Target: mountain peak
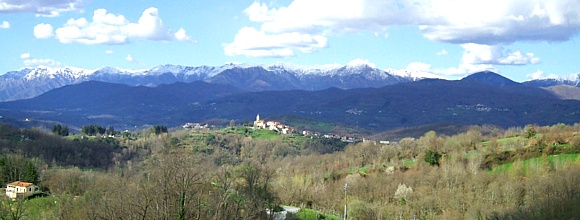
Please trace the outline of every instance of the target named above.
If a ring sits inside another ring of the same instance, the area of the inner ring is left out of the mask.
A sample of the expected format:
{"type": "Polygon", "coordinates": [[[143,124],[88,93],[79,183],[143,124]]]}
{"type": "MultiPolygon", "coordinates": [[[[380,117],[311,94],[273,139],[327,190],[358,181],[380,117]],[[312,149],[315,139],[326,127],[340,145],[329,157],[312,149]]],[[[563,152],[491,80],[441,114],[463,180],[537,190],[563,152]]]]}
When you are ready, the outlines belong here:
{"type": "Polygon", "coordinates": [[[478,82],[486,84],[492,86],[505,86],[518,85],[519,83],[513,81],[492,71],[484,71],[475,73],[469,75],[462,79],[461,80],[461,81],[468,82],[478,82]]]}
{"type": "Polygon", "coordinates": [[[369,60],[365,60],[358,58],[356,59],[355,59],[346,64],[346,67],[349,68],[356,68],[365,67],[376,68],[376,66],[375,64],[368,61],[369,60]]]}

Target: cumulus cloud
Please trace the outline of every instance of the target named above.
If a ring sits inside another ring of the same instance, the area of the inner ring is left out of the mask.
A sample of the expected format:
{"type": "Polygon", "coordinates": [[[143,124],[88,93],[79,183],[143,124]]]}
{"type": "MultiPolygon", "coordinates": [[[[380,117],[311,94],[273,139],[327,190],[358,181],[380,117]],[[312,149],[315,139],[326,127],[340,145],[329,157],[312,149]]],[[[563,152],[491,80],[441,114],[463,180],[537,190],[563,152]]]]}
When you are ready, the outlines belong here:
{"type": "Polygon", "coordinates": [[[386,25],[400,23],[406,23],[404,13],[396,13],[396,11],[400,11],[398,5],[393,1],[373,0],[293,0],[287,7],[271,8],[263,3],[255,2],[244,11],[252,21],[262,23],[261,29],[265,31],[276,33],[290,32],[317,33],[322,29],[327,28],[338,31],[350,32],[360,30],[369,30],[375,32],[385,32],[386,25]],[[395,13],[385,13],[386,11],[395,13]]]}
{"type": "Polygon", "coordinates": [[[467,64],[482,64],[505,65],[517,65],[536,64],[540,62],[540,59],[536,57],[533,53],[523,53],[520,51],[510,52],[512,51],[507,51],[501,46],[496,45],[492,46],[488,45],[482,45],[469,43],[461,45],[464,50],[462,57],[462,63],[467,64]]]}
{"type": "Polygon", "coordinates": [[[469,43],[467,44],[462,44],[461,46],[464,50],[460,61],[458,67],[440,68],[434,68],[429,64],[417,62],[412,63],[405,69],[410,71],[429,72],[440,76],[453,77],[458,77],[465,76],[472,73],[489,70],[490,71],[497,71],[496,65],[519,65],[536,64],[541,61],[532,53],[524,53],[520,51],[513,52],[499,45],[492,45],[494,46],[469,43]]]}
{"type": "Polygon", "coordinates": [[[539,70],[536,71],[536,72],[529,74],[526,75],[527,78],[531,80],[544,79],[547,77],[545,76],[543,71],[539,70]]]}
{"type": "Polygon", "coordinates": [[[129,54],[128,54],[125,59],[129,62],[136,63],[137,61],[129,54]]]}
{"type": "Polygon", "coordinates": [[[145,10],[138,21],[134,24],[128,20],[122,15],[116,15],[108,12],[104,9],[98,9],[94,11],[91,23],[86,18],[73,19],[69,19],[64,26],[55,30],[55,37],[62,43],[99,44],[124,44],[128,43],[130,39],[142,39],[156,41],[170,41],[175,40],[188,41],[192,41],[191,37],[186,34],[185,30],[181,29],[175,33],[170,29],[165,26],[160,16],[157,8],[152,7],[145,10]]]}
{"type": "MultiPolygon", "coordinates": [[[[347,33],[352,32],[371,32],[378,36],[388,36],[387,29],[392,26],[416,25],[424,36],[430,40],[460,44],[473,43],[483,45],[506,45],[516,42],[542,41],[555,42],[568,40],[580,32],[580,1],[574,0],[516,0],[494,1],[468,0],[459,1],[455,0],[421,0],[411,1],[389,0],[293,0],[286,6],[275,6],[257,1],[244,10],[250,21],[258,23],[258,31],[267,35],[277,35],[289,33],[306,34],[326,37],[335,32],[347,33]]],[[[530,54],[516,54],[501,61],[505,64],[530,63],[530,54]]],[[[295,49],[290,47],[282,48],[266,48],[260,52],[268,55],[268,50],[291,51],[288,55],[294,55],[295,49]]]]}
{"type": "Polygon", "coordinates": [[[20,55],[20,58],[23,59],[27,59],[31,58],[31,57],[30,53],[24,53],[20,55]]]}
{"type": "Polygon", "coordinates": [[[523,0],[489,1],[467,0],[463,1],[445,0],[424,1],[421,7],[429,13],[424,14],[438,22],[421,24],[420,29],[427,38],[434,40],[455,43],[504,44],[520,41],[565,41],[569,39],[580,31],[580,2],[576,0],[561,0],[557,1],[545,0],[535,0],[529,1],[523,0]]]}
{"type": "Polygon", "coordinates": [[[83,11],[83,0],[52,0],[48,1],[42,0],[9,0],[0,2],[0,13],[33,13],[38,16],[53,17],[59,16],[62,12],[77,11],[83,11]]]}
{"type": "Polygon", "coordinates": [[[224,46],[224,52],[230,56],[238,55],[254,57],[282,57],[295,56],[297,52],[309,53],[321,48],[327,47],[327,35],[333,31],[346,32],[353,32],[361,30],[371,31],[377,35],[388,36],[385,25],[381,25],[389,19],[402,19],[395,16],[391,17],[385,17],[385,9],[398,7],[394,5],[390,5],[384,1],[374,0],[368,5],[361,1],[339,0],[294,0],[286,7],[273,8],[264,3],[254,2],[244,12],[251,21],[261,23],[261,28],[245,27],[238,31],[233,42],[224,46]]]}
{"type": "Polygon", "coordinates": [[[434,74],[442,76],[456,77],[460,77],[477,72],[484,71],[492,71],[497,72],[497,70],[493,65],[487,64],[470,64],[462,63],[457,66],[459,67],[441,68],[435,68],[428,71],[434,74]]]}
{"type": "Polygon", "coordinates": [[[176,40],[190,42],[195,43],[198,41],[193,40],[191,36],[187,35],[186,31],[182,28],[180,28],[174,35],[176,40]]]}
{"type": "Polygon", "coordinates": [[[7,21],[3,21],[0,25],[0,29],[6,29],[10,28],[10,23],[7,21]]]}
{"type": "Polygon", "coordinates": [[[32,58],[34,59],[28,59],[24,60],[24,65],[28,67],[44,66],[53,67],[59,67],[64,66],[59,62],[55,61],[51,59],[38,59],[32,58]]]}
{"type": "Polygon", "coordinates": [[[267,33],[263,31],[259,31],[252,27],[243,27],[236,35],[233,42],[224,46],[225,55],[232,56],[239,55],[253,57],[284,57],[295,56],[295,51],[297,50],[308,54],[318,48],[322,48],[327,46],[327,37],[320,35],[314,35],[295,32],[282,33],[278,34],[267,33]]]}
{"type": "Polygon", "coordinates": [[[329,29],[335,31],[349,31],[366,30],[376,32],[385,32],[389,26],[398,25],[419,25],[421,30],[428,39],[456,43],[468,43],[491,44],[510,43],[518,41],[561,41],[569,39],[580,31],[580,2],[576,0],[534,0],[530,1],[522,0],[491,1],[471,0],[458,1],[454,0],[427,0],[409,1],[387,0],[294,0],[288,6],[275,8],[269,6],[264,3],[255,2],[244,11],[252,21],[261,23],[261,30],[279,33],[293,31],[309,33],[315,33],[323,29],[329,29]]]}
{"type": "Polygon", "coordinates": [[[34,28],[34,35],[36,38],[43,39],[50,38],[54,36],[53,28],[52,25],[42,23],[37,25],[34,28]]]}
{"type": "Polygon", "coordinates": [[[108,54],[112,54],[115,52],[112,50],[106,50],[105,53],[108,54]]]}
{"type": "Polygon", "coordinates": [[[29,53],[24,53],[20,55],[20,58],[23,59],[23,62],[26,67],[49,66],[47,67],[60,67],[63,65],[59,62],[55,61],[51,59],[39,59],[33,58],[31,54],[29,53]]]}

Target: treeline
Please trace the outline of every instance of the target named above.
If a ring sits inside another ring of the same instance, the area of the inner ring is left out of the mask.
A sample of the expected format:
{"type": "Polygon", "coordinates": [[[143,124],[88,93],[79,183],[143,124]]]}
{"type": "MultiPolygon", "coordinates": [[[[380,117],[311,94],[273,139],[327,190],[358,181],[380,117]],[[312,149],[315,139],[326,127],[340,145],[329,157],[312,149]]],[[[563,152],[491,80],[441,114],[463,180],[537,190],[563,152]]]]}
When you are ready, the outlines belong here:
{"type": "Polygon", "coordinates": [[[107,128],[101,126],[95,125],[86,125],[81,127],[81,132],[86,135],[93,136],[98,135],[96,134],[102,135],[106,134],[107,135],[115,135],[120,134],[120,132],[115,130],[113,126],[110,126],[107,128]]]}
{"type": "Polygon", "coordinates": [[[153,156],[141,164],[142,172],[120,174],[116,172],[108,173],[84,172],[76,169],[53,170],[48,172],[44,183],[59,199],[59,203],[41,217],[50,219],[272,219],[264,210],[275,208],[278,203],[277,197],[269,185],[274,175],[272,171],[258,164],[246,163],[235,166],[215,166],[213,162],[191,152],[178,150],[153,156]],[[79,196],[77,200],[72,200],[70,196],[79,196]]]}
{"type": "Polygon", "coordinates": [[[115,160],[120,161],[128,160],[123,155],[123,148],[117,145],[108,143],[104,140],[86,140],[80,139],[71,140],[56,136],[37,129],[19,129],[4,124],[0,124],[0,151],[5,155],[12,154],[21,155],[27,158],[36,158],[46,164],[60,166],[75,166],[85,168],[94,168],[107,169],[115,164],[115,160]]]}
{"type": "Polygon", "coordinates": [[[39,183],[39,173],[38,160],[25,158],[24,156],[15,154],[7,154],[0,157],[0,185],[4,186],[8,183],[16,181],[23,181],[32,183],[37,184],[39,183]]]}

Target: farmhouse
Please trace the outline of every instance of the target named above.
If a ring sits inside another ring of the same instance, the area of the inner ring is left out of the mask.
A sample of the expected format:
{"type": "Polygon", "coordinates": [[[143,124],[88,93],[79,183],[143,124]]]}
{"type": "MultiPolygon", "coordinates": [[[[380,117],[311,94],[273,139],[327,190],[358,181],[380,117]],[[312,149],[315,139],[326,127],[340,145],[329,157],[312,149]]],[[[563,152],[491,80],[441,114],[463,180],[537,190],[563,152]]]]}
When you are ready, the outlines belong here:
{"type": "Polygon", "coordinates": [[[25,196],[36,192],[40,192],[38,186],[37,186],[32,183],[19,181],[15,181],[17,182],[8,183],[6,189],[6,194],[9,198],[14,199],[18,197],[19,196],[25,196]]]}

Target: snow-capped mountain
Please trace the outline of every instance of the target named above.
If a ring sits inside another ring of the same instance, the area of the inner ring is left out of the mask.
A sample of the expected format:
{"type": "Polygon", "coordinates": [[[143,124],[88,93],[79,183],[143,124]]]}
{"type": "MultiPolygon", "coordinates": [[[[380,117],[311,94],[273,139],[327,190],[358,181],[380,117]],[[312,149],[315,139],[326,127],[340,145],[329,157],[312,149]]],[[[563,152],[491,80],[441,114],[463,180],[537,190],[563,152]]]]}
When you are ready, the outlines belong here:
{"type": "Polygon", "coordinates": [[[576,73],[578,74],[573,74],[565,76],[553,77],[554,78],[539,79],[533,80],[526,82],[524,82],[524,84],[538,87],[548,87],[558,85],[567,85],[576,87],[580,87],[580,73],[576,73]]]}
{"type": "Polygon", "coordinates": [[[12,71],[0,76],[0,101],[5,101],[31,98],[55,88],[87,81],[98,81],[131,85],[138,85],[153,86],[178,82],[188,82],[201,81],[233,85],[241,89],[252,91],[275,90],[318,90],[333,87],[345,89],[371,87],[380,87],[402,82],[414,81],[422,77],[410,73],[406,75],[394,70],[382,70],[364,61],[356,60],[346,65],[331,64],[318,66],[304,66],[282,63],[267,65],[236,64],[231,63],[220,66],[185,66],[168,64],[155,67],[151,69],[131,70],[112,67],[103,67],[92,70],[73,67],[55,68],[43,66],[12,71]]]}

